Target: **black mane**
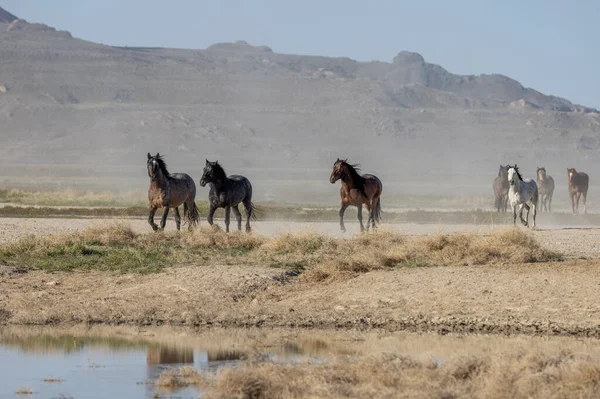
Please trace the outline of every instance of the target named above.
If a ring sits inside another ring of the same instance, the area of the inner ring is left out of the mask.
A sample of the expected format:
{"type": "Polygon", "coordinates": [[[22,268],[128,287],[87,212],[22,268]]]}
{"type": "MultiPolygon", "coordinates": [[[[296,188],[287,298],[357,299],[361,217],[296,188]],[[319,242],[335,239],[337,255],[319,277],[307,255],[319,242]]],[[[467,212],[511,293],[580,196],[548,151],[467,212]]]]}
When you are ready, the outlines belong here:
{"type": "Polygon", "coordinates": [[[162,156],[155,156],[154,158],[158,164],[162,172],[165,177],[171,177],[171,175],[167,169],[167,165],[162,156]]]}
{"type": "Polygon", "coordinates": [[[517,175],[520,180],[523,181],[523,179],[516,164],[513,166],[508,165],[510,170],[510,168],[516,169],[515,170],[517,175]]]}
{"type": "Polygon", "coordinates": [[[226,179],[227,175],[223,167],[217,161],[213,163],[211,163],[211,164],[214,176],[218,181],[222,181],[226,179]]]}
{"type": "Polygon", "coordinates": [[[351,164],[342,159],[342,165],[346,166],[352,180],[356,189],[359,189],[364,196],[367,197],[364,187],[364,180],[360,173],[361,169],[359,164],[351,164]]]}

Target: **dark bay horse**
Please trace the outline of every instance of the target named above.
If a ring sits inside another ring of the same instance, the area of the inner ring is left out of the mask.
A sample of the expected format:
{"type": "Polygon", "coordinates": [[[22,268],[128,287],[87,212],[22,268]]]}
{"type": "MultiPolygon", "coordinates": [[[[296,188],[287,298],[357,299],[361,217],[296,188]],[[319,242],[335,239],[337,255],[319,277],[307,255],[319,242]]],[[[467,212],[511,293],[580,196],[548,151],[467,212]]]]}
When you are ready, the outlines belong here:
{"type": "Polygon", "coordinates": [[[577,214],[579,207],[579,201],[582,194],[583,196],[584,213],[587,213],[586,202],[589,183],[589,177],[586,173],[582,172],[577,172],[575,168],[567,168],[568,179],[569,187],[569,192],[572,202],[573,214],[577,214]]]}
{"type": "Polygon", "coordinates": [[[212,162],[207,160],[200,183],[203,188],[208,183],[210,187],[209,198],[210,207],[207,220],[210,225],[213,225],[213,217],[217,208],[225,208],[225,219],[226,231],[229,232],[230,216],[231,209],[233,209],[238,225],[238,230],[241,230],[242,217],[238,207],[239,203],[243,203],[247,219],[245,228],[246,232],[251,232],[250,219],[256,220],[255,212],[255,208],[252,202],[252,186],[249,180],[245,176],[233,175],[227,177],[226,173],[218,161],[212,162]]]}
{"type": "Polygon", "coordinates": [[[158,153],[153,157],[149,152],[147,155],[147,170],[151,181],[148,193],[149,205],[150,210],[149,213],[148,221],[154,231],[158,231],[159,227],[154,223],[154,216],[158,208],[165,208],[160,225],[160,230],[164,230],[168,213],[170,208],[174,208],[177,230],[180,230],[181,223],[181,219],[178,207],[183,204],[184,210],[184,216],[188,224],[189,231],[199,222],[199,215],[198,210],[195,204],[196,186],[192,178],[188,175],[184,173],[169,174],[167,166],[162,157],[158,153]]]}
{"type": "Polygon", "coordinates": [[[495,207],[499,213],[501,211],[506,212],[507,211],[509,186],[507,174],[508,170],[508,165],[506,166],[500,165],[498,175],[493,182],[493,188],[495,196],[495,207]]]}
{"type": "Polygon", "coordinates": [[[551,212],[551,205],[553,194],[555,187],[555,183],[552,177],[547,175],[545,167],[537,168],[537,184],[538,188],[539,198],[541,202],[540,211],[544,210],[545,211],[551,212]]]}
{"type": "Polygon", "coordinates": [[[360,170],[357,165],[352,165],[338,158],[333,166],[333,170],[330,177],[330,181],[333,185],[337,180],[342,180],[342,185],[340,190],[341,202],[341,208],[339,212],[341,231],[346,232],[343,220],[344,213],[348,206],[352,205],[358,207],[358,219],[360,223],[361,232],[364,231],[362,216],[362,205],[365,204],[369,214],[369,218],[367,224],[368,231],[370,223],[375,230],[376,224],[381,222],[381,210],[380,197],[383,189],[381,181],[376,176],[369,174],[359,175],[360,170]]]}

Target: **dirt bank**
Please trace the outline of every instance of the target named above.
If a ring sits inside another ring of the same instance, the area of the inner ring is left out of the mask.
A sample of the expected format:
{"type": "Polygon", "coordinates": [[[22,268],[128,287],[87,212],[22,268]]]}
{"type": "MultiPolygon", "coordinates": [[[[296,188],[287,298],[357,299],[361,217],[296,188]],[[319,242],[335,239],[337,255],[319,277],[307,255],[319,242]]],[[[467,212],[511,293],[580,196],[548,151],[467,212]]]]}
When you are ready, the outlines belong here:
{"type": "Polygon", "coordinates": [[[452,332],[485,332],[523,334],[600,336],[600,296],[597,279],[598,262],[594,260],[498,267],[433,267],[370,272],[351,279],[323,284],[304,283],[294,278],[281,279],[281,270],[260,267],[227,265],[215,267],[177,267],[158,274],[144,275],[121,275],[108,272],[60,272],[51,274],[39,271],[6,274],[0,278],[0,321],[4,324],[68,325],[78,323],[124,324],[137,326],[166,324],[193,326],[251,327],[383,328],[389,330],[452,332]]]}

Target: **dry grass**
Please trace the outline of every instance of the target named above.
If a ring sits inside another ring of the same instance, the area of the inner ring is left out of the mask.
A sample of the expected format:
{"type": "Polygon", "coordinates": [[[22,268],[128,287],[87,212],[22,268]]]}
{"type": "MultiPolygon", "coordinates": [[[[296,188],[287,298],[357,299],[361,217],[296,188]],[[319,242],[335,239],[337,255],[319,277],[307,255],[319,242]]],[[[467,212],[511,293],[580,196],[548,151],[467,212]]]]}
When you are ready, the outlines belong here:
{"type": "Polygon", "coordinates": [[[30,236],[14,243],[0,246],[0,260],[10,265],[50,271],[84,269],[114,270],[124,272],[157,272],[168,266],[193,262],[208,265],[231,264],[262,264],[289,269],[304,270],[303,278],[307,283],[342,277],[384,268],[435,266],[440,265],[480,265],[539,262],[559,260],[560,256],[540,246],[530,233],[514,228],[488,235],[456,234],[415,237],[407,237],[398,233],[382,230],[368,234],[361,234],[349,239],[341,239],[315,233],[283,234],[274,238],[236,232],[227,234],[218,228],[199,228],[192,232],[182,232],[138,234],[124,223],[113,223],[90,228],[81,232],[46,236],[30,236]]]}
{"type": "Polygon", "coordinates": [[[169,369],[162,372],[159,377],[154,383],[154,385],[164,390],[171,391],[193,385],[198,386],[205,386],[205,379],[195,368],[188,366],[175,369],[169,369]]]}
{"type": "Polygon", "coordinates": [[[146,200],[146,192],[141,190],[119,194],[109,191],[96,192],[89,190],[81,190],[70,188],[63,189],[58,191],[44,190],[25,190],[16,188],[0,190],[0,202],[28,205],[55,206],[124,206],[142,203],[146,200]]]}
{"type": "Polygon", "coordinates": [[[596,398],[600,393],[600,363],[597,359],[564,351],[550,354],[533,351],[520,351],[501,355],[493,358],[485,355],[452,358],[440,365],[432,361],[420,361],[404,356],[387,354],[368,357],[340,357],[324,363],[281,364],[266,362],[247,362],[237,367],[222,368],[213,376],[203,377],[194,370],[192,378],[188,380],[175,370],[158,379],[174,387],[198,384],[206,391],[206,398],[348,398],[383,398],[394,397],[417,398],[560,398],[596,398]]]}
{"type": "Polygon", "coordinates": [[[21,396],[26,396],[33,395],[33,391],[31,388],[27,387],[19,387],[15,392],[16,395],[21,396]]]}
{"type": "Polygon", "coordinates": [[[420,237],[406,237],[398,233],[381,230],[375,233],[360,235],[351,240],[333,240],[323,241],[323,251],[316,257],[321,260],[303,274],[305,281],[318,281],[380,269],[402,267],[487,265],[511,263],[515,264],[524,263],[554,261],[562,259],[560,255],[544,248],[528,233],[518,228],[512,228],[485,236],[481,235],[460,233],[420,237]]]}
{"type": "Polygon", "coordinates": [[[60,377],[50,377],[46,378],[42,381],[49,383],[59,383],[63,382],[63,379],[60,377]]]}

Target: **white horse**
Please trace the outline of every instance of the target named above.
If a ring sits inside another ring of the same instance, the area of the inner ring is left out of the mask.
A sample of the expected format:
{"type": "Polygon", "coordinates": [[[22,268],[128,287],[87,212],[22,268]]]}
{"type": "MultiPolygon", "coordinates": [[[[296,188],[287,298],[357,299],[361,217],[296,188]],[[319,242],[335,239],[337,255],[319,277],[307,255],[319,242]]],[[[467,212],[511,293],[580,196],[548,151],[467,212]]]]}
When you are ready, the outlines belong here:
{"type": "Polygon", "coordinates": [[[508,199],[513,211],[513,224],[516,224],[516,209],[519,205],[519,216],[524,226],[528,227],[528,220],[530,209],[528,201],[533,209],[533,228],[536,228],[536,211],[538,203],[538,190],[536,181],[529,179],[523,179],[520,174],[516,163],[514,167],[509,167],[508,172],[509,190],[508,199]],[[527,208],[527,214],[526,219],[523,219],[523,207],[527,208]]]}

